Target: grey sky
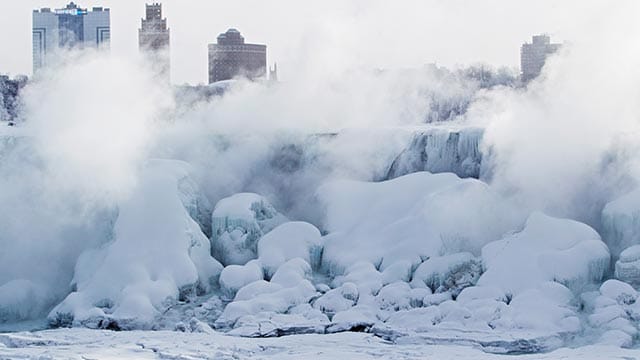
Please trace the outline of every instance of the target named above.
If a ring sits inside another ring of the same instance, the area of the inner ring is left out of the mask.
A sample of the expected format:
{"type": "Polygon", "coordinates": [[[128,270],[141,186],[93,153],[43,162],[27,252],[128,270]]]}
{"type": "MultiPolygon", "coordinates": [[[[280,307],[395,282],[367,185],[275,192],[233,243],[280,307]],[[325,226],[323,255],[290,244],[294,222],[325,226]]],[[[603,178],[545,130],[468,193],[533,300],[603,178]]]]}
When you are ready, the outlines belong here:
{"type": "MultiPolygon", "coordinates": [[[[480,62],[501,66],[518,67],[519,45],[534,33],[547,32],[556,40],[580,41],[581,29],[600,19],[615,2],[600,0],[395,0],[326,0],[322,1],[290,0],[229,0],[225,1],[203,0],[163,0],[164,12],[172,32],[172,78],[175,83],[203,83],[207,77],[207,43],[213,42],[218,34],[230,27],[238,28],[249,42],[268,44],[269,63],[278,62],[282,79],[293,76],[298,71],[307,71],[311,67],[320,71],[338,71],[355,66],[382,67],[412,67],[434,62],[447,66],[480,62]]],[[[31,10],[40,7],[62,7],[69,1],[61,0],[0,0],[0,73],[31,73],[31,10]]],[[[111,51],[122,56],[137,53],[137,32],[144,9],[145,0],[77,0],[81,7],[102,6],[111,8],[112,34],[111,51]]]]}

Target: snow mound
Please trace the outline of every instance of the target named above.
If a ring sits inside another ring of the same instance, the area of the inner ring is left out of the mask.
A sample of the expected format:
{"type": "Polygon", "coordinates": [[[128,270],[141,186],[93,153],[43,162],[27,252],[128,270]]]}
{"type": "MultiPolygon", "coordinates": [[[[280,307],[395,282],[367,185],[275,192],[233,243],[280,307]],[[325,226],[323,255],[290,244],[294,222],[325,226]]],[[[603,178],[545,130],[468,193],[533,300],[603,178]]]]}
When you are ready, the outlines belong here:
{"type": "Polygon", "coordinates": [[[48,321],[55,326],[75,326],[125,328],[148,328],[156,316],[166,309],[171,302],[208,292],[216,282],[222,266],[210,256],[210,243],[196,222],[191,217],[181,199],[186,197],[180,194],[179,181],[187,177],[189,169],[186,164],[178,161],[153,160],[149,162],[141,172],[138,183],[131,196],[118,205],[118,216],[113,229],[114,239],[100,248],[87,251],[82,254],[76,265],[74,279],[76,290],[50,312],[48,321]]]}
{"type": "Polygon", "coordinates": [[[609,203],[604,208],[602,212],[603,237],[607,243],[613,255],[617,256],[623,249],[640,243],[640,188],[609,203]]]}
{"type": "Polygon", "coordinates": [[[271,277],[281,265],[292,259],[297,258],[303,259],[315,269],[319,269],[322,250],[322,240],[320,232],[316,227],[308,223],[302,222],[287,222],[277,227],[262,237],[258,243],[258,256],[267,277],[271,277]]]}
{"type": "Polygon", "coordinates": [[[374,264],[383,271],[389,266],[402,260],[416,266],[426,258],[465,251],[479,254],[482,246],[501,237],[507,232],[521,224],[523,220],[508,202],[489,188],[485,183],[474,179],[461,179],[451,173],[435,174],[421,172],[378,183],[369,183],[353,181],[338,181],[327,183],[319,188],[318,197],[326,208],[326,227],[330,233],[326,236],[323,257],[323,267],[331,274],[341,274],[352,264],[362,261],[374,264]]]}
{"type": "Polygon", "coordinates": [[[626,249],[620,253],[619,260],[615,264],[615,278],[635,286],[640,286],[640,245],[635,245],[626,249]]]}
{"type": "Polygon", "coordinates": [[[212,214],[211,238],[212,252],[215,258],[225,265],[237,264],[242,265],[253,259],[257,258],[257,247],[259,238],[279,225],[289,220],[281,214],[262,196],[252,193],[239,193],[223,199],[216,204],[212,214]]]}
{"type": "Polygon", "coordinates": [[[578,293],[588,284],[600,281],[609,265],[610,257],[607,247],[601,240],[597,232],[585,224],[573,220],[553,218],[541,213],[533,213],[527,221],[523,230],[487,245],[482,249],[482,258],[486,270],[478,281],[478,285],[497,287],[510,294],[516,294],[544,282],[555,281],[563,284],[578,293]]]}

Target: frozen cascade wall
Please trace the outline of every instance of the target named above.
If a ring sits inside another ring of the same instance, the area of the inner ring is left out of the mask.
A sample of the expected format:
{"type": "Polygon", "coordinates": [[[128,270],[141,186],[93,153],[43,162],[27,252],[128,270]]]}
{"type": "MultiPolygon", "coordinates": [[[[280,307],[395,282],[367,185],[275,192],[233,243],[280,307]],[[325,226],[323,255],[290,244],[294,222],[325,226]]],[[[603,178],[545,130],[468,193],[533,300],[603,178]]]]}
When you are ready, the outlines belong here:
{"type": "Polygon", "coordinates": [[[433,128],[416,134],[408,146],[392,163],[385,179],[391,179],[408,174],[420,171],[428,171],[433,173],[452,172],[463,178],[480,178],[482,170],[482,155],[480,148],[483,132],[481,128],[466,128],[455,130],[444,128],[433,128]]]}

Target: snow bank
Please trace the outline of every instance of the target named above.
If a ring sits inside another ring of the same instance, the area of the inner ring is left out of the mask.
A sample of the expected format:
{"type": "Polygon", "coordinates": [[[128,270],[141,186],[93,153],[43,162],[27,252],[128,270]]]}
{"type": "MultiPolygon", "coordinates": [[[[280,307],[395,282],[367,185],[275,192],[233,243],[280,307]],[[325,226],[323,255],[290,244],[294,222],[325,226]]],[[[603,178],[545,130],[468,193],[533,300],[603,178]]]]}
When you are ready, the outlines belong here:
{"type": "Polygon", "coordinates": [[[640,244],[640,188],[609,203],[603,208],[602,215],[603,237],[607,243],[613,255],[616,256],[624,249],[633,245],[640,244]]]}
{"type": "Polygon", "coordinates": [[[609,265],[610,256],[607,247],[601,240],[597,232],[585,224],[573,220],[553,218],[540,213],[533,213],[527,221],[523,230],[487,245],[482,250],[482,258],[486,270],[479,280],[477,285],[497,287],[510,294],[516,294],[547,281],[555,281],[563,284],[578,293],[588,284],[600,282],[609,265]]]}
{"type": "Polygon", "coordinates": [[[437,174],[421,172],[378,183],[369,183],[353,181],[337,181],[326,184],[318,189],[318,196],[326,208],[326,227],[330,233],[325,239],[323,258],[323,267],[332,273],[339,274],[352,264],[363,261],[375,264],[382,270],[399,261],[405,261],[417,266],[425,258],[466,251],[479,254],[482,246],[490,242],[501,238],[503,234],[519,225],[523,221],[516,210],[504,199],[489,188],[486,184],[474,179],[461,179],[451,173],[437,174]]]}
{"type": "Polygon", "coordinates": [[[212,213],[211,239],[213,256],[225,265],[235,264],[242,265],[257,257],[257,244],[260,237],[274,228],[288,220],[282,215],[262,196],[252,193],[240,193],[218,201],[212,213]]]}
{"type": "Polygon", "coordinates": [[[209,241],[189,214],[181,199],[190,196],[179,194],[179,180],[188,176],[188,166],[183,162],[154,160],[149,162],[142,171],[137,185],[130,197],[118,205],[118,216],[114,226],[114,239],[101,248],[84,252],[76,265],[74,282],[77,290],[70,295],[50,312],[49,319],[54,326],[81,325],[92,327],[142,328],[149,327],[153,319],[173,301],[209,291],[223,267],[210,254],[209,241]]]}

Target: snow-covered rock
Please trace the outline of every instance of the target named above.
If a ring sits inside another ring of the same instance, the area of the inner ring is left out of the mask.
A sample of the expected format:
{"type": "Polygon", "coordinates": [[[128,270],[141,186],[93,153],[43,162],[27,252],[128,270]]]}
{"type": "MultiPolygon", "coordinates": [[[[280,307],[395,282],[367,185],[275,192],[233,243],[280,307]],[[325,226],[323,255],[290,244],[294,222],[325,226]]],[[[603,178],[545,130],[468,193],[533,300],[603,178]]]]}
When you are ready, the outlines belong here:
{"type": "Polygon", "coordinates": [[[188,167],[184,162],[156,160],[149,162],[143,170],[138,183],[131,196],[118,205],[118,216],[114,226],[114,239],[99,249],[91,250],[84,253],[76,265],[74,281],[77,289],[49,313],[49,322],[56,326],[81,325],[92,327],[142,328],[151,326],[151,321],[173,301],[209,291],[216,282],[222,267],[210,254],[210,243],[196,222],[189,215],[179,189],[179,181],[188,176],[188,167]]]}
{"type": "Polygon", "coordinates": [[[212,214],[211,239],[213,256],[226,266],[233,264],[242,265],[257,257],[258,239],[288,219],[277,211],[264,197],[253,193],[239,193],[221,200],[217,203],[212,214]]]}
{"type": "Polygon", "coordinates": [[[221,291],[228,299],[233,299],[237,292],[243,287],[256,281],[264,279],[264,275],[262,266],[258,260],[253,260],[243,265],[230,265],[225,267],[221,272],[219,280],[221,291]]]}
{"type": "MultiPolygon", "coordinates": [[[[241,335],[246,333],[255,334],[254,326],[256,319],[264,320],[265,316],[269,319],[271,324],[282,323],[288,323],[281,317],[277,317],[278,321],[273,320],[273,314],[286,314],[296,306],[309,303],[318,293],[309,280],[311,273],[311,266],[300,258],[294,258],[281,266],[272,277],[269,285],[259,282],[251,282],[239,290],[236,300],[228,304],[221,316],[215,321],[215,327],[221,329],[234,329],[234,334],[241,335]],[[242,330],[242,328],[248,326],[249,328],[242,330]]],[[[309,313],[311,317],[316,318],[315,313],[309,313]]],[[[279,327],[275,326],[274,331],[279,327]]]]}
{"type": "Polygon", "coordinates": [[[321,311],[331,317],[338,312],[346,310],[352,307],[357,303],[359,296],[358,288],[354,283],[348,282],[336,288],[330,290],[317,299],[313,304],[313,307],[321,311]]]}
{"type": "Polygon", "coordinates": [[[634,245],[640,244],[640,188],[607,204],[602,211],[603,238],[607,243],[613,255],[616,256],[624,249],[634,245]]]}
{"type": "Polygon", "coordinates": [[[632,345],[632,340],[637,337],[639,333],[640,311],[640,303],[637,302],[639,294],[630,285],[620,281],[612,279],[605,282],[600,286],[599,295],[592,302],[593,311],[588,318],[590,324],[599,331],[605,331],[598,342],[602,343],[628,347],[632,345]]]}
{"type": "Polygon", "coordinates": [[[615,278],[635,286],[640,286],[640,245],[634,245],[621,252],[619,258],[615,264],[615,278]]]}
{"type": "Polygon", "coordinates": [[[366,331],[379,321],[377,317],[378,308],[368,305],[357,305],[353,307],[339,312],[334,315],[332,319],[331,325],[327,327],[326,332],[331,333],[346,331],[366,331]]]}
{"type": "Polygon", "coordinates": [[[303,259],[315,269],[319,268],[322,250],[322,240],[320,232],[316,227],[308,223],[302,222],[287,222],[275,228],[261,238],[258,243],[258,256],[267,277],[271,277],[281,265],[292,259],[297,258],[303,259]]]}
{"type": "Polygon", "coordinates": [[[602,242],[597,232],[585,224],[573,220],[553,218],[540,213],[534,213],[529,218],[523,230],[487,245],[482,249],[482,258],[486,270],[478,281],[478,285],[499,287],[508,294],[515,294],[548,281],[555,281],[563,284],[578,293],[588,284],[599,282],[608,268],[610,259],[610,255],[606,245],[602,242]]]}

